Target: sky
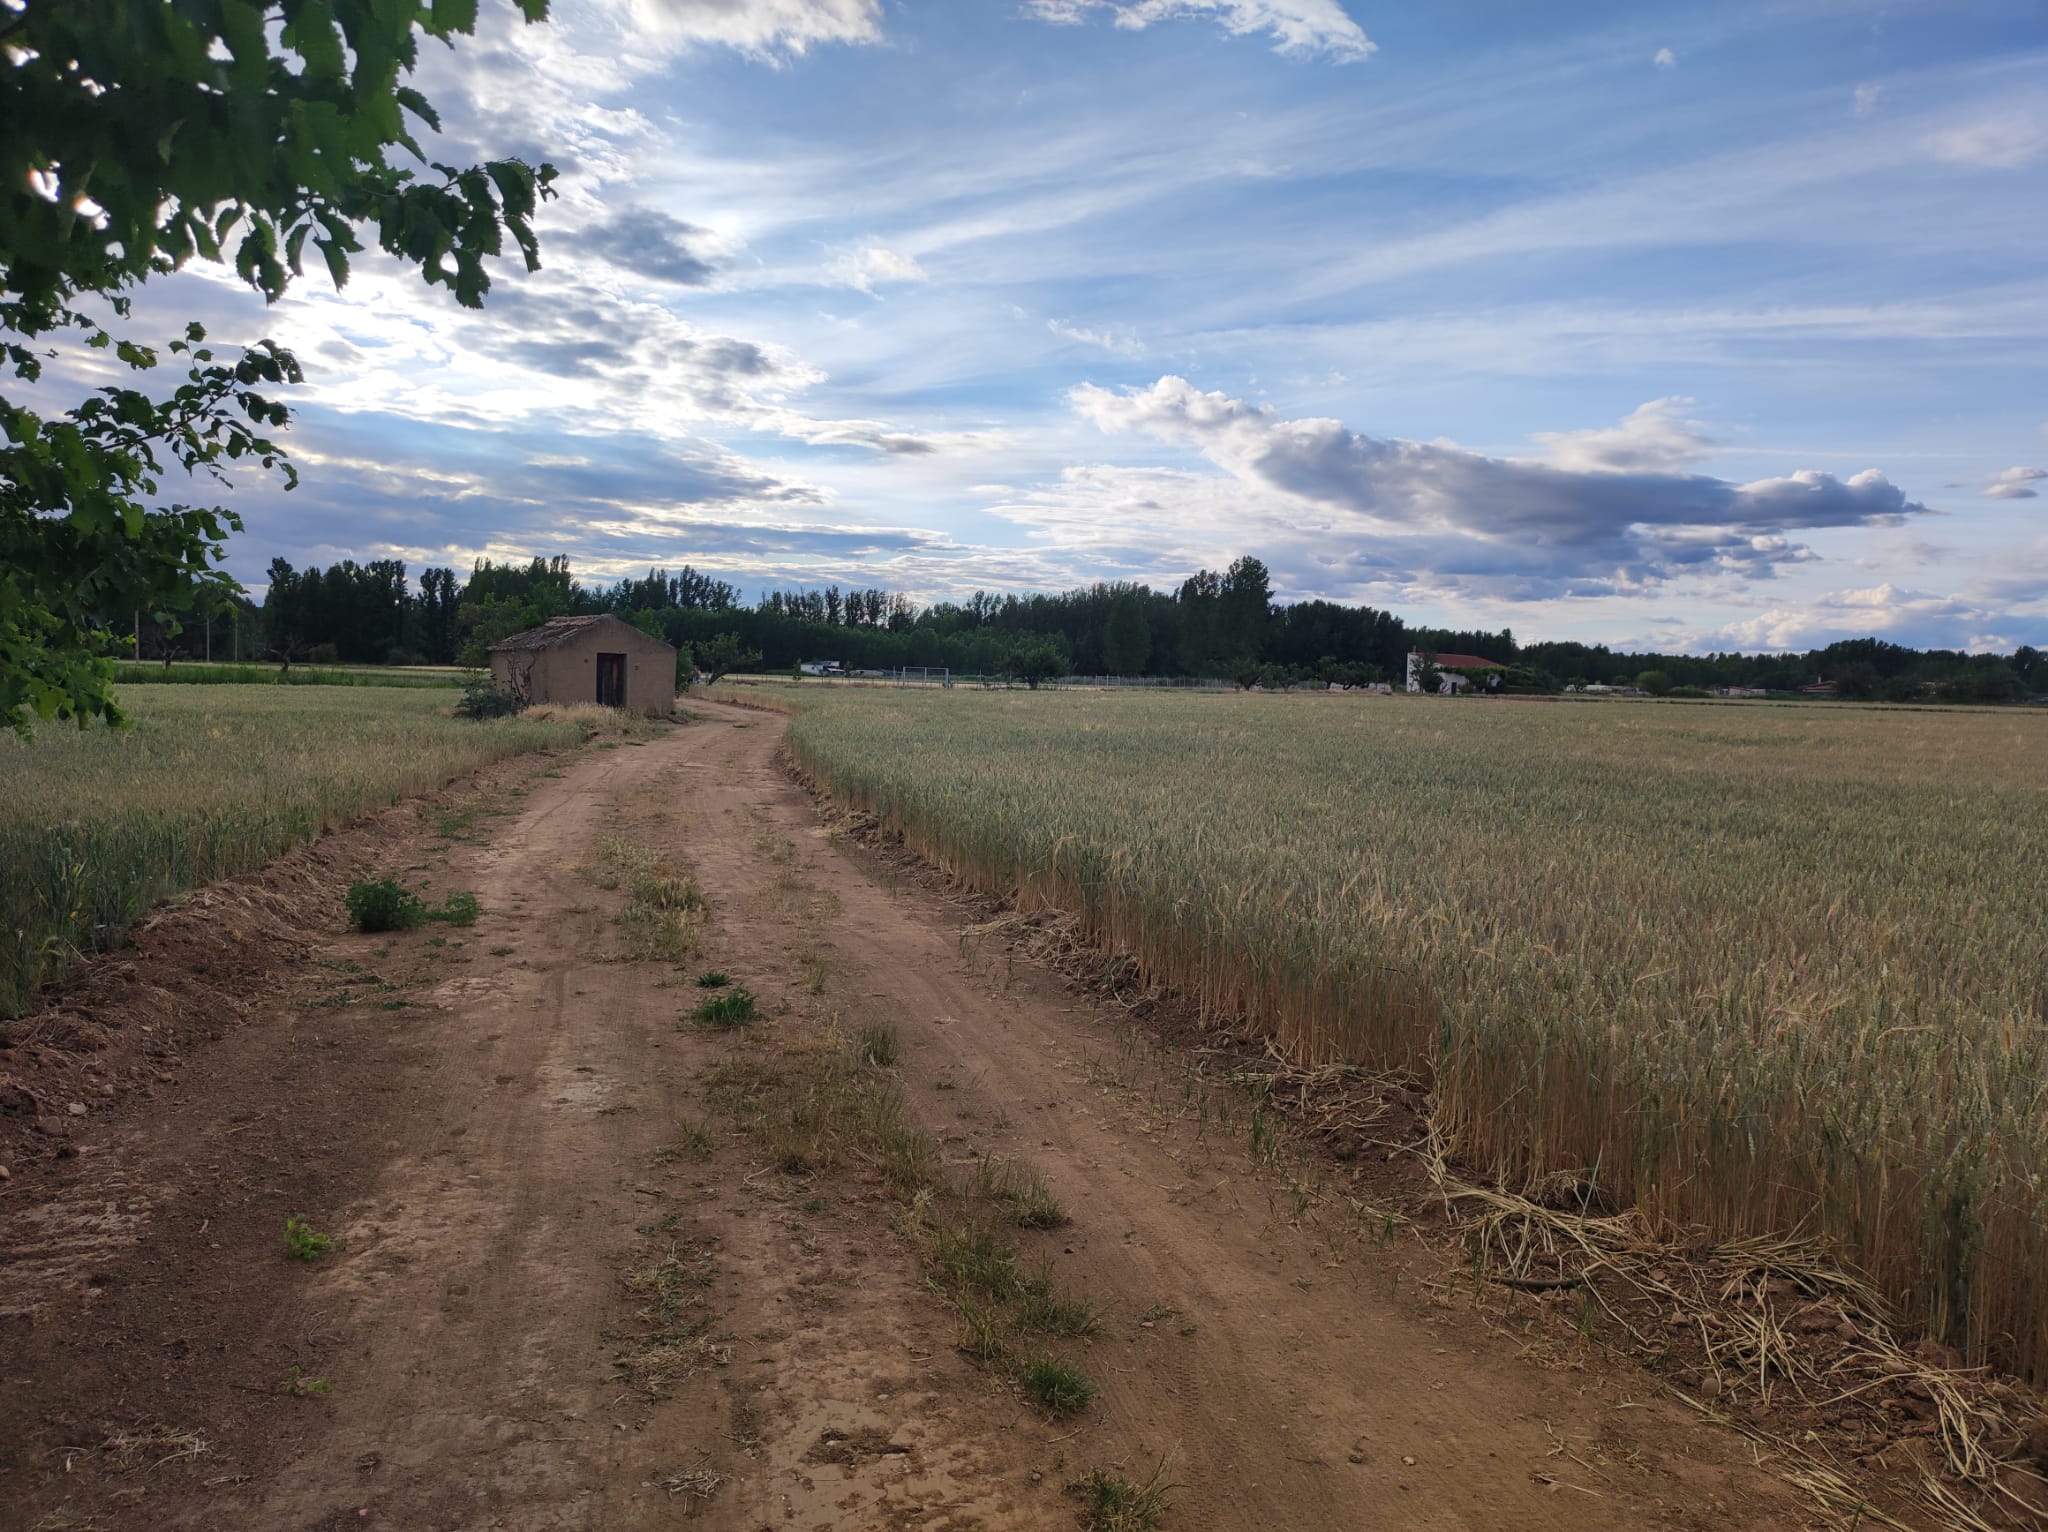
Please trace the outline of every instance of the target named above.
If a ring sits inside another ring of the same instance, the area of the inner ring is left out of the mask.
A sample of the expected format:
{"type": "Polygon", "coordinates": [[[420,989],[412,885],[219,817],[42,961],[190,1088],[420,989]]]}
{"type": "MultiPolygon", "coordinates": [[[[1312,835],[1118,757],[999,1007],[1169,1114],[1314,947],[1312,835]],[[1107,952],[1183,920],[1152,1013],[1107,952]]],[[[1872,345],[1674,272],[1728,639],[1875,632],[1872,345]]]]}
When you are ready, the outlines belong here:
{"type": "Polygon", "coordinates": [[[1974,650],[2048,644],[2048,20],[2042,0],[1717,0],[1717,4],[1348,0],[557,0],[548,24],[524,26],[508,0],[484,0],[477,37],[426,53],[416,82],[445,119],[437,160],[516,154],[557,164],[562,194],[540,217],[544,270],[504,269],[480,314],[370,256],[340,294],[312,274],[269,310],[222,272],[180,273],[140,313],[205,317],[216,339],[279,338],[308,369],[288,443],[305,481],[291,495],[248,477],[226,499],[247,520],[229,567],[260,592],[267,562],[401,557],[412,567],[566,553],[587,581],[691,563],[742,588],[877,584],[925,601],[1127,578],[1163,587],[1249,551],[1267,562],[1277,596],[1370,603],[1420,623],[1672,650],[1804,648],[1855,635],[1974,650]]]}

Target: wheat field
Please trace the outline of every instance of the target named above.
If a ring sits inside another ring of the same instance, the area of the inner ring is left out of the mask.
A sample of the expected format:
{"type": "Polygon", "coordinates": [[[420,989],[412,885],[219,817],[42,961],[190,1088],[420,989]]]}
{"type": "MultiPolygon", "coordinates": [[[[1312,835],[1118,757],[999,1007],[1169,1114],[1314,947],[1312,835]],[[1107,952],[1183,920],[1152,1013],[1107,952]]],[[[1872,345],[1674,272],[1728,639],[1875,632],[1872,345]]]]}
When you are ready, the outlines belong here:
{"type": "Polygon", "coordinates": [[[325,830],[511,754],[582,739],[576,722],[515,719],[479,724],[452,718],[447,692],[377,687],[181,685],[135,688],[120,697],[133,725],[126,730],[45,726],[30,741],[0,734],[0,1017],[17,1015],[82,952],[104,949],[151,906],[176,893],[253,868],[325,830]]]}
{"type": "Polygon", "coordinates": [[[1815,706],[1488,702],[1344,697],[955,693],[806,696],[789,735],[799,765],[973,886],[1068,910],[1219,1019],[1248,1021],[1301,1059],[1418,1071],[1433,1081],[1439,1122],[1462,1161],[1519,1189],[1563,1173],[1591,1180],[1610,1203],[1728,1234],[1801,1230],[1830,1238],[1914,1324],[2037,1381],[2048,1374],[2048,923],[2048,716],[2012,711],[1944,712],[1815,706]]]}

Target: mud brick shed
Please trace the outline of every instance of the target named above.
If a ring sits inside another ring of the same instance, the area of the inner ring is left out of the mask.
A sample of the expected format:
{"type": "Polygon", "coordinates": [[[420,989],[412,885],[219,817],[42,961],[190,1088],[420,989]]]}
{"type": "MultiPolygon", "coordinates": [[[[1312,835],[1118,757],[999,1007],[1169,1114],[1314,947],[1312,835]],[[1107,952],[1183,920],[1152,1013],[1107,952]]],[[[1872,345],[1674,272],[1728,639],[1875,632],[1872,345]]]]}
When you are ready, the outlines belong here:
{"type": "Polygon", "coordinates": [[[493,685],[529,703],[589,703],[665,714],[675,705],[676,649],[612,615],[558,617],[489,647],[493,685]]]}

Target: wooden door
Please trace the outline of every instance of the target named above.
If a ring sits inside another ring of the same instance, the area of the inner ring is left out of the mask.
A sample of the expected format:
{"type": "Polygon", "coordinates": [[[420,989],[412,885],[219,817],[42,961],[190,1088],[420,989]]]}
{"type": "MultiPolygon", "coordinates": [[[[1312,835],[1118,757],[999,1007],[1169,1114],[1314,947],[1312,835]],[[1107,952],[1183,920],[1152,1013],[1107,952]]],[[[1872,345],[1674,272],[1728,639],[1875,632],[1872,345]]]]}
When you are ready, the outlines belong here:
{"type": "Polygon", "coordinates": [[[596,701],[601,706],[624,707],[626,698],[626,655],[601,653],[597,657],[596,682],[596,701]]]}

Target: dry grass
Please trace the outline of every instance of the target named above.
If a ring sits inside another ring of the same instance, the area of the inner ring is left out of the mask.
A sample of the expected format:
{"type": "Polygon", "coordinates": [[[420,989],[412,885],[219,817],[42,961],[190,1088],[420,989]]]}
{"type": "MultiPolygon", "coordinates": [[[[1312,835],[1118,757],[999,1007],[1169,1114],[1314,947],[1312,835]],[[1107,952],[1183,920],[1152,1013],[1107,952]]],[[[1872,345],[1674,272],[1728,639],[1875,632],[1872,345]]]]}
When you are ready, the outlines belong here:
{"type": "Polygon", "coordinates": [[[2039,868],[2048,864],[2048,719],[2016,712],[1925,714],[1830,708],[1551,707],[1339,699],[823,694],[791,726],[791,751],[819,781],[974,887],[1078,915],[1089,939],[1130,952],[1144,975],[1188,994],[1217,1022],[1263,1030],[1301,1067],[1344,1064],[1425,1077],[1452,1156],[1482,1179],[1518,1192],[1572,1185],[1594,1209],[1630,1209],[1651,1228],[1706,1227],[1725,1239],[1804,1230],[1822,1237],[1909,1326],[2039,1380],[2048,1370],[2048,1074],[2048,925],[2038,918],[2039,868]]]}
{"type": "Polygon", "coordinates": [[[624,835],[608,833],[599,837],[583,870],[586,877],[603,888],[626,888],[627,904],[613,917],[622,937],[618,948],[603,955],[606,961],[655,961],[681,965],[695,958],[703,919],[710,908],[693,876],[674,867],[663,854],[624,835]]]}

